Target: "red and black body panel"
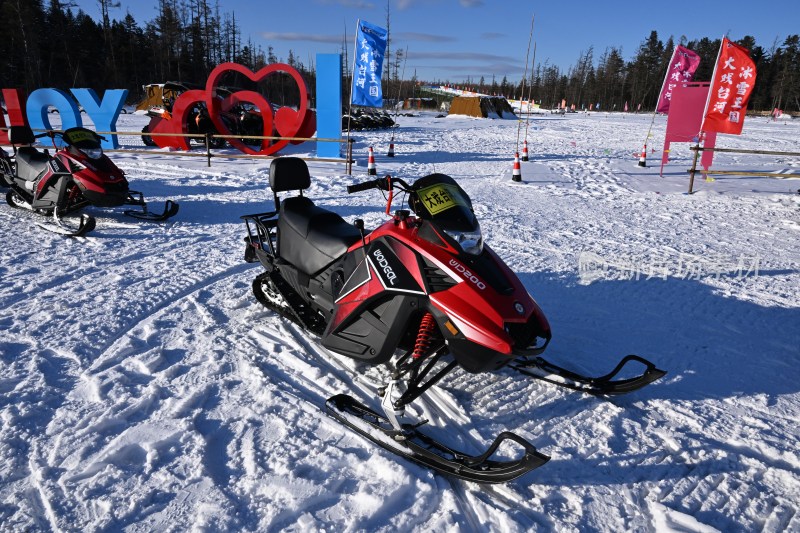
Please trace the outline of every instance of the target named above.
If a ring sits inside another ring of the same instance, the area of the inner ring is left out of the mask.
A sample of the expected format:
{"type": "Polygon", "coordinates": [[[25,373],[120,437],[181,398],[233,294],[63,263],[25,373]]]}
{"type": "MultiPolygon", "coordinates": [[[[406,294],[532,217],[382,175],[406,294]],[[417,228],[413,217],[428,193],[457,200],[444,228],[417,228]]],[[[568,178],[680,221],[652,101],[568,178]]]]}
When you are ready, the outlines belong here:
{"type": "Polygon", "coordinates": [[[116,207],[125,204],[129,196],[129,184],[122,171],[105,154],[96,159],[91,159],[81,152],[62,149],[57,152],[56,156],[71,171],[73,178],[81,193],[89,204],[99,207],[116,207]]]}
{"type": "Polygon", "coordinates": [[[540,353],[550,339],[550,327],[541,310],[514,273],[487,247],[477,257],[460,252],[430,223],[414,217],[396,217],[370,233],[364,247],[359,241],[347,251],[355,267],[346,273],[344,285],[334,296],[336,305],[322,341],[329,349],[357,359],[380,363],[388,361],[397,349],[408,343],[425,311],[432,313],[445,342],[460,366],[473,373],[499,368],[521,355],[540,353]]]}

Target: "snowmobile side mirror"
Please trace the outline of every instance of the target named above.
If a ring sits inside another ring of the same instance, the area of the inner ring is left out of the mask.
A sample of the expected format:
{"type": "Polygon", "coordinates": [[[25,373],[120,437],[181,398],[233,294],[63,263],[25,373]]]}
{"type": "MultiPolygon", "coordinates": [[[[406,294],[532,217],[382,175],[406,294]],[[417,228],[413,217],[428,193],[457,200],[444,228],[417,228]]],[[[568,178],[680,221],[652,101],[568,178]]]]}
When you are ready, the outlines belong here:
{"type": "Polygon", "coordinates": [[[360,233],[362,242],[362,250],[366,252],[365,231],[365,227],[363,219],[354,219],[353,225],[357,228],[360,233]]]}

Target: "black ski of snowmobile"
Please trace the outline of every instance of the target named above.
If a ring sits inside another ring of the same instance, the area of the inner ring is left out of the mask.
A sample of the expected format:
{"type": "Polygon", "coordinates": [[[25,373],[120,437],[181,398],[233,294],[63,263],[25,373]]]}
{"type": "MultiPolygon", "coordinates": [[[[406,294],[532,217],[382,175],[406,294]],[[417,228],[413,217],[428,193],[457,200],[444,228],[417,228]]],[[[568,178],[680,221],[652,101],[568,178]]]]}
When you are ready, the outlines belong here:
{"type": "MultiPolygon", "coordinates": [[[[84,213],[80,214],[78,225],[73,225],[67,224],[60,209],[53,207],[49,210],[49,221],[45,222],[38,220],[34,222],[38,227],[47,231],[68,237],[81,237],[93,230],[96,226],[96,219],[90,215],[84,213]]],[[[15,190],[12,189],[6,192],[6,201],[9,206],[30,211],[34,211],[30,203],[26,202],[15,190]]],[[[59,198],[63,198],[67,195],[66,192],[70,185],[69,181],[64,180],[57,183],[56,188],[55,197],[59,198]]]]}
{"type": "Polygon", "coordinates": [[[472,456],[453,450],[419,431],[415,425],[403,424],[399,430],[392,425],[391,421],[348,395],[340,394],[328,399],[326,403],[326,413],[383,448],[439,472],[470,481],[481,483],[503,483],[513,480],[546,463],[551,458],[539,452],[524,439],[511,432],[502,432],[482,455],[472,456]],[[514,442],[524,450],[524,454],[520,459],[505,461],[494,460],[490,458],[504,442],[514,442]]]}
{"type": "Polygon", "coordinates": [[[148,210],[147,202],[145,201],[142,193],[138,191],[130,191],[124,205],[134,205],[142,207],[142,211],[132,210],[125,210],[124,214],[138,219],[157,222],[166,220],[177,214],[179,209],[179,205],[171,200],[166,200],[164,209],[162,213],[154,213],[148,210]]]}
{"type": "Polygon", "coordinates": [[[639,356],[631,354],[623,358],[617,366],[610,372],[603,376],[592,378],[566,369],[553,364],[541,357],[529,358],[522,358],[516,361],[510,367],[525,375],[559,386],[595,395],[619,395],[635,391],[666,375],[666,371],[658,369],[654,364],[639,356]],[[633,361],[638,362],[645,365],[645,371],[636,377],[624,379],[614,380],[627,364],[633,361]]]}

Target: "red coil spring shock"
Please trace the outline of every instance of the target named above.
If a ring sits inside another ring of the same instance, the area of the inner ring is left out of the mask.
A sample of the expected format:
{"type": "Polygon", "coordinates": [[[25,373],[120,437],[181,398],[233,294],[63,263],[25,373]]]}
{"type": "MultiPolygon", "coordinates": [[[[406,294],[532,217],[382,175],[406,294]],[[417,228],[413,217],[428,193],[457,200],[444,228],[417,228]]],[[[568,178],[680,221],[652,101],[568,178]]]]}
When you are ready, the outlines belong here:
{"type": "Polygon", "coordinates": [[[431,344],[431,336],[436,324],[433,316],[430,312],[426,312],[421,321],[418,332],[412,357],[414,360],[426,356],[431,344]]]}
{"type": "Polygon", "coordinates": [[[68,191],[67,202],[68,206],[72,204],[80,198],[81,192],[77,185],[73,183],[68,191]]]}

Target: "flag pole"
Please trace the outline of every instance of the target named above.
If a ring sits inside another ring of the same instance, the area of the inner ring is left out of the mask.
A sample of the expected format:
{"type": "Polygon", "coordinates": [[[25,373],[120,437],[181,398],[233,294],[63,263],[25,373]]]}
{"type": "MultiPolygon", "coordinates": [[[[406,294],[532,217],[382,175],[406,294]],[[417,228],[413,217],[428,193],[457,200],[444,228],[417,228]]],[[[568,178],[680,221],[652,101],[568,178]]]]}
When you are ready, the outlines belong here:
{"type": "Polygon", "coordinates": [[[722,37],[715,64],[714,69],[712,73],[711,80],[711,86],[710,84],[707,100],[704,108],[700,131],[700,135],[698,139],[702,136],[704,130],[704,126],[707,113],[711,98],[711,90],[714,84],[715,78],[722,49],[726,38],[726,34],[722,37]]]}
{"type": "MultiPolygon", "coordinates": [[[[530,117],[531,102],[532,88],[532,83],[529,84],[529,89],[527,101],[528,107],[528,112],[526,117],[525,140],[527,141],[529,121],[530,117]]],[[[534,42],[534,49],[533,58],[531,64],[531,74],[533,77],[534,66],[535,68],[536,48],[536,42],[534,42]]]]}
{"type": "Polygon", "coordinates": [[[402,87],[404,80],[405,73],[405,68],[407,60],[408,47],[407,45],[403,62],[403,67],[401,75],[400,83],[398,89],[398,101],[395,105],[395,113],[394,118],[395,124],[393,127],[392,134],[390,142],[393,143],[394,139],[395,132],[396,122],[399,112],[398,106],[401,95],[402,87]]]}
{"type": "Polygon", "coordinates": [[[357,43],[358,33],[360,29],[360,19],[357,19],[356,31],[354,36],[353,67],[353,71],[350,82],[350,92],[348,108],[347,135],[347,145],[348,163],[347,161],[348,168],[351,168],[350,153],[351,155],[350,145],[351,139],[350,135],[351,129],[352,103],[353,91],[353,87],[355,79],[355,66],[357,50],[357,43]]]}
{"type": "MultiPolygon", "coordinates": [[[[523,76],[521,93],[520,97],[521,99],[524,95],[525,84],[527,76],[528,63],[530,55],[530,47],[534,28],[535,12],[532,16],[531,26],[528,45],[526,55],[524,76],[523,76]]],[[[518,127],[516,143],[516,152],[519,152],[519,141],[521,126],[521,121],[518,121],[518,127]]]]}
{"type": "Polygon", "coordinates": [[[652,116],[651,121],[644,144],[645,147],[650,137],[653,125],[658,112],[658,106],[660,102],[660,98],[668,79],[672,64],[678,49],[677,50],[677,46],[674,50],[670,60],[667,67],[664,79],[662,83],[662,87],[658,94],[658,99],[652,116]]]}

